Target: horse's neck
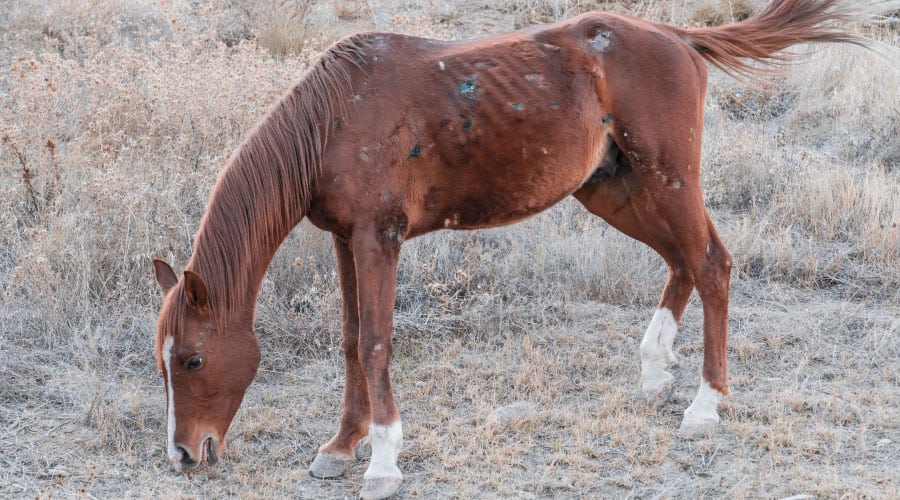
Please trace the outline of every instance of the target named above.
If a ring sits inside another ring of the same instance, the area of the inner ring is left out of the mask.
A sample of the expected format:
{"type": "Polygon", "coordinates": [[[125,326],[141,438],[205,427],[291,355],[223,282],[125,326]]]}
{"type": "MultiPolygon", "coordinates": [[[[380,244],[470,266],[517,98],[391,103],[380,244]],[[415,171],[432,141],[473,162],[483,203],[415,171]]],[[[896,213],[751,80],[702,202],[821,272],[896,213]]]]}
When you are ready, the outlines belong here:
{"type": "MultiPolygon", "coordinates": [[[[280,190],[269,192],[260,192],[260,186],[249,188],[246,172],[225,171],[214,190],[196,238],[194,251],[187,268],[197,273],[205,280],[209,290],[211,305],[223,312],[225,316],[238,316],[252,318],[261,282],[276,251],[291,230],[303,218],[299,210],[289,210],[283,198],[291,193],[280,190]]],[[[253,168],[269,168],[264,163],[253,168]]],[[[248,168],[231,165],[227,169],[248,168]]]]}
{"type": "Polygon", "coordinates": [[[324,143],[333,116],[332,103],[345,101],[350,88],[350,78],[347,68],[347,60],[354,64],[358,46],[350,44],[348,51],[332,51],[272,108],[234,154],[213,192],[197,237],[191,264],[197,267],[193,270],[208,282],[212,305],[227,308],[227,315],[237,307],[248,308],[252,312],[263,276],[275,252],[289,232],[301,219],[311,198],[324,143]]]}

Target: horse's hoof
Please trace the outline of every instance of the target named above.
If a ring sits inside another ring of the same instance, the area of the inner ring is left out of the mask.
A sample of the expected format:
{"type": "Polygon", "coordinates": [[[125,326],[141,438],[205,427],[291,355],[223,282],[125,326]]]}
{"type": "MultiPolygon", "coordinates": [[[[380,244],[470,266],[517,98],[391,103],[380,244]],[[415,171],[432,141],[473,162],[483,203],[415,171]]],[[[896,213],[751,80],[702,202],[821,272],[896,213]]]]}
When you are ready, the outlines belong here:
{"type": "Polygon", "coordinates": [[[645,397],[653,406],[658,407],[663,405],[670,399],[674,392],[675,385],[673,376],[667,372],[662,372],[660,376],[654,380],[650,381],[645,381],[642,387],[642,391],[645,397]]]}
{"type": "Polygon", "coordinates": [[[376,500],[389,498],[399,490],[401,484],[402,478],[396,477],[385,477],[381,478],[373,478],[365,479],[360,494],[360,499],[367,500],[376,500]]]}
{"type": "Polygon", "coordinates": [[[319,451],[308,469],[311,476],[322,479],[336,478],[344,475],[355,460],[351,457],[347,457],[324,454],[319,451]]]}
{"type": "Polygon", "coordinates": [[[689,410],[685,412],[685,416],[679,429],[679,435],[685,439],[696,439],[713,436],[719,423],[719,416],[715,412],[710,415],[698,415],[692,414],[689,410]]]}

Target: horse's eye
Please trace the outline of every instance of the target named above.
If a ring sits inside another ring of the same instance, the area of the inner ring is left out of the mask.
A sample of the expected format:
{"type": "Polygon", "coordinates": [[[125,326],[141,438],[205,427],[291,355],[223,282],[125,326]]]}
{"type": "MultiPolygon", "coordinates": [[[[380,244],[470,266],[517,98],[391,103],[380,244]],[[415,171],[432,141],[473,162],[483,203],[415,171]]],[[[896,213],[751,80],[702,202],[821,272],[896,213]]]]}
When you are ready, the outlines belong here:
{"type": "Polygon", "coordinates": [[[204,359],[202,355],[196,354],[190,357],[187,362],[186,366],[188,370],[194,370],[199,368],[203,365],[204,359]]]}

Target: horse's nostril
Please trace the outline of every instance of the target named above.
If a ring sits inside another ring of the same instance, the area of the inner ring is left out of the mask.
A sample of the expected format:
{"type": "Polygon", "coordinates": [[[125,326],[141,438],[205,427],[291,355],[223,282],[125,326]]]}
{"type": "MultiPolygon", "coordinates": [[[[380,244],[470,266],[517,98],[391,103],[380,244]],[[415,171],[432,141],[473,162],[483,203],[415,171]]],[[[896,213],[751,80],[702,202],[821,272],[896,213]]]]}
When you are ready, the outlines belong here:
{"type": "Polygon", "coordinates": [[[178,445],[177,449],[181,452],[181,463],[188,466],[192,466],[196,463],[194,459],[192,459],[190,455],[186,449],[178,445]]]}
{"type": "Polygon", "coordinates": [[[214,465],[218,462],[217,449],[217,442],[211,437],[204,441],[203,446],[205,450],[206,459],[210,465],[214,465]]]}

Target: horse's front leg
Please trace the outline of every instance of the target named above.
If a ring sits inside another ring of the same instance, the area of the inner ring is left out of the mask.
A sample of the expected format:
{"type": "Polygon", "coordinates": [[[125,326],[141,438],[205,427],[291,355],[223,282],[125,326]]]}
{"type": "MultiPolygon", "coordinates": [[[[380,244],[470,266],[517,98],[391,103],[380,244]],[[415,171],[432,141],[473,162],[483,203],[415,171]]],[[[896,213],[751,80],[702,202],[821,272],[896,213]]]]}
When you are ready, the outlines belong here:
{"type": "Polygon", "coordinates": [[[365,480],[360,496],[365,499],[378,499],[390,497],[399,489],[402,477],[397,461],[402,442],[402,431],[400,418],[395,404],[389,373],[389,367],[392,356],[392,317],[395,299],[397,268],[401,242],[394,238],[395,231],[378,228],[370,231],[358,231],[352,239],[352,249],[355,258],[360,327],[359,332],[359,360],[368,385],[368,392],[372,418],[369,433],[372,449],[370,463],[364,475],[365,480]]]}
{"type": "Polygon", "coordinates": [[[320,478],[334,478],[345,474],[356,458],[355,448],[368,433],[371,420],[371,409],[366,378],[359,358],[359,317],[356,273],[353,255],[348,243],[334,236],[334,243],[343,305],[342,318],[343,344],[345,360],[345,373],[344,406],[339,427],[333,438],[321,447],[309,469],[310,475],[320,478]]]}

